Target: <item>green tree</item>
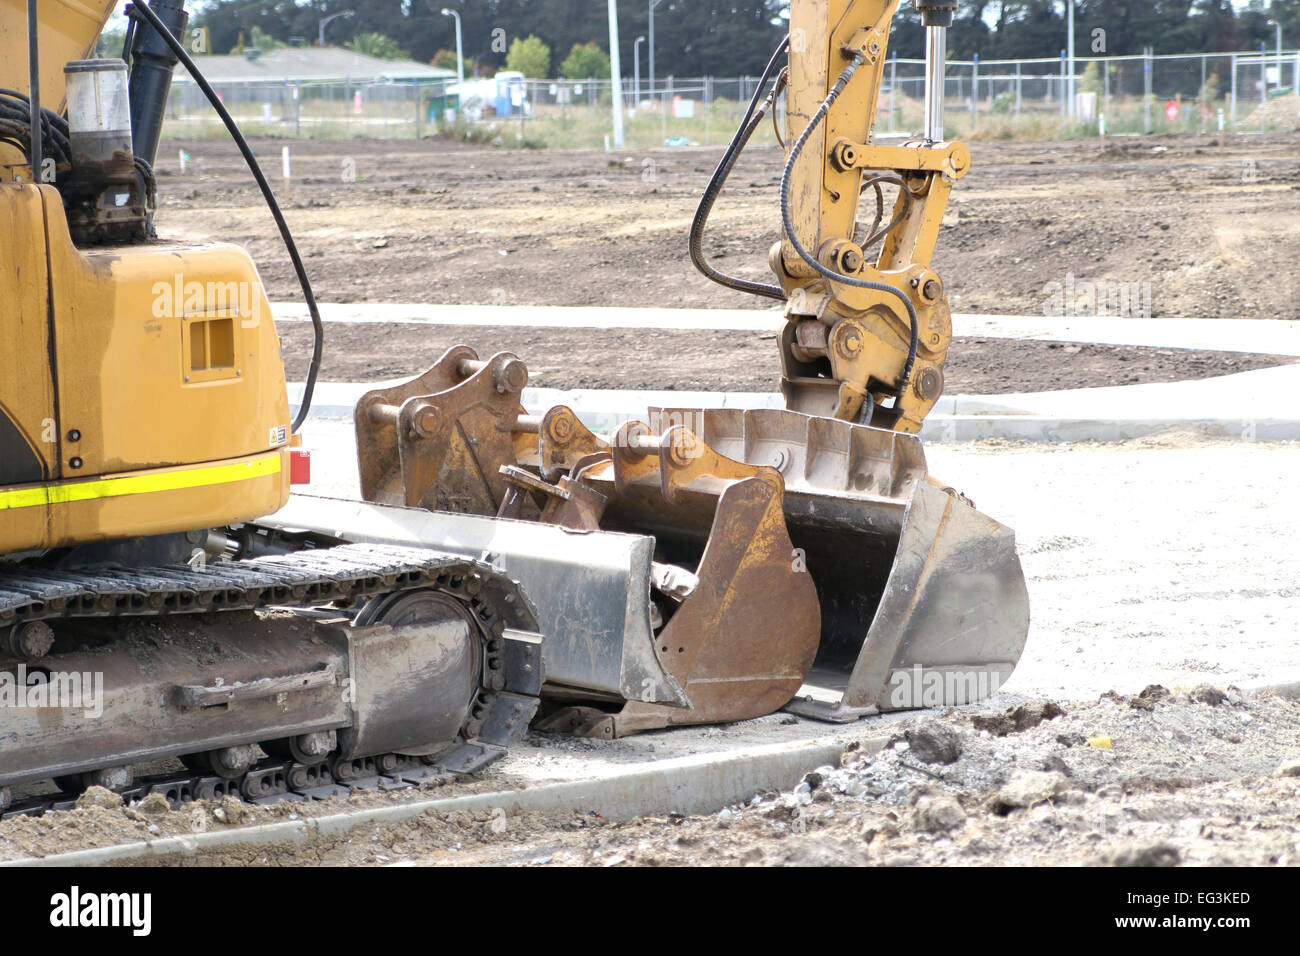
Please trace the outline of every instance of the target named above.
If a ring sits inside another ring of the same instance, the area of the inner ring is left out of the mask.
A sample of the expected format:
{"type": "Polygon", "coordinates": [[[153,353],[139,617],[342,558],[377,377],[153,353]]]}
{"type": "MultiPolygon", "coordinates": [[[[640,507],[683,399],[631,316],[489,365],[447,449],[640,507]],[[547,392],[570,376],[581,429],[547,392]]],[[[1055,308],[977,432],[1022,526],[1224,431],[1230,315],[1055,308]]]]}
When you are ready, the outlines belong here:
{"type": "Polygon", "coordinates": [[[611,75],[611,68],[609,56],[594,43],[589,42],[584,44],[575,44],[569,55],[560,66],[560,75],[570,79],[608,79],[611,75]]]}
{"type": "Polygon", "coordinates": [[[263,52],[267,52],[284,46],[285,44],[276,39],[273,35],[264,30],[259,25],[253,25],[248,39],[246,42],[244,34],[240,32],[238,45],[230,52],[234,55],[244,55],[246,49],[254,49],[263,52]]]}
{"type": "Polygon", "coordinates": [[[345,46],[356,53],[381,59],[392,60],[398,60],[409,59],[409,54],[398,46],[392,38],[380,33],[363,33],[353,37],[345,46]]]}
{"type": "Polygon", "coordinates": [[[1093,61],[1088,64],[1080,78],[1078,87],[1081,92],[1101,94],[1104,88],[1101,73],[1100,63],[1093,61]]]}
{"type": "Polygon", "coordinates": [[[549,75],[551,56],[550,48],[536,35],[530,35],[525,38],[517,38],[511,43],[506,60],[506,70],[519,72],[530,78],[543,78],[549,75]]]}
{"type": "MultiPolygon", "coordinates": [[[[434,56],[430,62],[434,66],[455,72],[457,68],[457,55],[454,50],[446,49],[441,49],[434,56]]],[[[473,75],[478,69],[478,63],[474,58],[466,56],[464,60],[464,71],[467,76],[473,75]]]]}

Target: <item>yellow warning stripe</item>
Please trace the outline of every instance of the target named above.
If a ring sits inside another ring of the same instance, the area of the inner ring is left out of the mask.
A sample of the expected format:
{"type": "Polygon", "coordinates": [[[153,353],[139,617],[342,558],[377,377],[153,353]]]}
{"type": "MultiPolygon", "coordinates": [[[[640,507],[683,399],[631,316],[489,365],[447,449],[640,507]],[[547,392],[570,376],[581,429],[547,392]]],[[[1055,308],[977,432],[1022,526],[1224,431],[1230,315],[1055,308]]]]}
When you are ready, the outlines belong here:
{"type": "Polygon", "coordinates": [[[8,510],[200,487],[238,482],[281,473],[282,467],[281,454],[277,453],[266,457],[238,463],[217,465],[165,472],[157,472],[4,491],[0,491],[0,510],[8,510]]]}

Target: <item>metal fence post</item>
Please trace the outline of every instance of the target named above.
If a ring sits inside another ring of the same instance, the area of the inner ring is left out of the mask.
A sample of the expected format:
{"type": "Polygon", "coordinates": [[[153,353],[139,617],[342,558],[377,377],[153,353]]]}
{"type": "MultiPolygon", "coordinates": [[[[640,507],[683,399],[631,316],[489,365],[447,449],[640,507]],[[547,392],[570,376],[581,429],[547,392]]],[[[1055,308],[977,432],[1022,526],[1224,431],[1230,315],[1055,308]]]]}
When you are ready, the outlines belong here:
{"type": "Polygon", "coordinates": [[[1231,55],[1231,73],[1230,114],[1229,121],[1230,125],[1235,126],[1237,121],[1238,76],[1238,58],[1236,54],[1231,55]]]}
{"type": "Polygon", "coordinates": [[[1110,92],[1109,63],[1108,59],[1102,59],[1103,77],[1103,85],[1104,89],[1103,98],[1103,110],[1108,116],[1110,113],[1110,92]]]}
{"type": "Polygon", "coordinates": [[[705,122],[705,146],[710,146],[710,126],[712,102],[711,87],[712,80],[711,77],[705,77],[703,94],[704,100],[705,122]]]}
{"type": "Polygon", "coordinates": [[[971,108],[971,116],[972,128],[976,127],[978,118],[979,74],[978,70],[979,64],[979,54],[973,54],[972,67],[971,108]]]}
{"type": "Polygon", "coordinates": [[[1015,86],[1015,112],[1017,119],[1021,116],[1022,95],[1022,79],[1021,64],[1018,60],[1016,63],[1015,86]]]}
{"type": "Polygon", "coordinates": [[[1067,52],[1062,50],[1060,56],[1060,88],[1061,100],[1060,104],[1061,116],[1061,124],[1063,128],[1066,125],[1068,114],[1066,73],[1067,69],[1067,52]]]}
{"type": "MultiPolygon", "coordinates": [[[[896,132],[896,111],[898,91],[897,84],[897,50],[892,50],[891,54],[890,105],[890,132],[896,132]]],[[[1300,54],[1297,55],[1297,76],[1300,77],[1300,54]]],[[[1300,91],[1300,79],[1297,79],[1297,87],[1300,91]]]]}
{"type": "Polygon", "coordinates": [[[1152,71],[1153,67],[1153,47],[1145,47],[1143,52],[1144,74],[1144,86],[1145,132],[1148,136],[1154,132],[1152,119],[1153,81],[1152,71]]]}
{"type": "MultiPolygon", "coordinates": [[[[669,95],[666,90],[661,93],[661,126],[662,140],[660,145],[665,145],[667,140],[668,117],[670,106],[670,100],[669,95]]],[[[668,89],[671,89],[671,76],[668,81],[668,89]]]]}
{"type": "Polygon", "coordinates": [[[1264,132],[1266,128],[1266,117],[1268,98],[1267,53],[1267,44],[1261,43],[1260,66],[1261,83],[1260,81],[1261,95],[1260,131],[1264,132]]]}

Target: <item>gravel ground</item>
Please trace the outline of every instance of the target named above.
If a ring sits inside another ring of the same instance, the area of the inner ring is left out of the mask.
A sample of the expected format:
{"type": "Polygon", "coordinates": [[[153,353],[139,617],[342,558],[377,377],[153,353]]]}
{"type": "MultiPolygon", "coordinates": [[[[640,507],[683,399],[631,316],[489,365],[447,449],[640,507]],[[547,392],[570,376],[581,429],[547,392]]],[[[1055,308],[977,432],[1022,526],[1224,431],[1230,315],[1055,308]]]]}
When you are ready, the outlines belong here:
{"type": "MultiPolygon", "coordinates": [[[[342,838],[313,838],[300,845],[221,847],[171,861],[191,865],[531,865],[535,866],[716,865],[929,865],[1296,866],[1300,856],[1300,702],[1267,694],[1245,695],[1232,687],[1203,684],[1177,695],[1155,684],[1125,697],[1109,691],[1098,699],[1068,703],[1030,701],[1001,711],[973,708],[913,716],[887,725],[891,736],[880,749],[880,723],[865,721],[850,735],[838,765],[818,768],[787,792],[762,792],[711,815],[661,815],[616,823],[589,812],[507,814],[501,809],[450,813],[431,811],[399,823],[362,826],[342,838]]],[[[158,796],[127,808],[115,804],[107,791],[97,791],[78,810],[4,823],[0,843],[7,853],[45,852],[77,846],[217,830],[340,810],[340,803],[249,808],[235,802],[194,804],[172,812],[158,796]]],[[[351,798],[345,806],[367,806],[409,798],[391,794],[351,798]]]]}
{"type": "MultiPolygon", "coordinates": [[[[1125,698],[1111,692],[1099,700],[1057,707],[1029,703],[1010,715],[957,713],[909,720],[886,749],[874,754],[850,744],[838,767],[820,767],[789,792],[756,794],[751,801],[702,817],[663,817],[612,825],[572,818],[536,830],[538,820],[484,826],[441,846],[395,834],[370,834],[395,864],[525,863],[576,866],[663,865],[1125,865],[1300,865],[1300,703],[1265,695],[1254,699],[1206,685],[1183,697],[1156,686],[1125,698]],[[999,735],[1009,721],[1031,723],[1045,714],[1060,713],[1022,731],[999,735]]],[[[326,862],[349,858],[352,847],[325,854],[326,862]]]]}
{"type": "MultiPolygon", "coordinates": [[[[361,828],[345,840],[271,849],[248,847],[202,856],[202,863],[497,864],[1127,863],[1250,864],[1296,862],[1298,779],[1271,775],[1300,752],[1300,703],[1234,691],[1233,686],[1298,677],[1293,623],[1300,615],[1300,556],[1284,544],[1300,535],[1300,512],[1274,499],[1300,469],[1300,444],[1212,443],[1181,433],[1124,444],[1020,445],[993,442],[929,446],[930,469],[969,494],[981,509],[1017,529],[1034,618],[1025,657],[1000,696],[982,705],[944,714],[896,715],[836,729],[780,714],[724,727],[679,729],[610,742],[534,734],[482,778],[437,789],[440,797],[595,775],[609,766],[781,741],[828,739],[848,748],[841,768],[831,768],[802,788],[700,818],[663,817],[616,824],[592,814],[532,814],[504,820],[489,813],[427,816],[398,825],[361,828]],[[1064,713],[1035,726],[1000,737],[999,709],[1051,701],[1064,713]],[[957,734],[962,753],[950,766],[919,758],[915,733],[934,735],[957,734]],[[1217,707],[1188,695],[1205,682],[1225,691],[1217,707]],[[1024,807],[1007,807],[1006,786],[1030,794],[1024,807]],[[870,753],[881,736],[909,744],[870,753]],[[1147,684],[1161,684],[1173,694],[1139,693],[1147,684]],[[1087,739],[1109,736],[1111,748],[1089,746],[1087,739]]],[[[419,790],[355,796],[344,803],[235,809],[206,805],[171,812],[159,807],[97,807],[0,824],[0,858],[20,857],[419,799],[436,795],[419,790]]],[[[315,421],[306,432],[318,481],[314,493],[356,495],[350,425],[315,421]]]]}

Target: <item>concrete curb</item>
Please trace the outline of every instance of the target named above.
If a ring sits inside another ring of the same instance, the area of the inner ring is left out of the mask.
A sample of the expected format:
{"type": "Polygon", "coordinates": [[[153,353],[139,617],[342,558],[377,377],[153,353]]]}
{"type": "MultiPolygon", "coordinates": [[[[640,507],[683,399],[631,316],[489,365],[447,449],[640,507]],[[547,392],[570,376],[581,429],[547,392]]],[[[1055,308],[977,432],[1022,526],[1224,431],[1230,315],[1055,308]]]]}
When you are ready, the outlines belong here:
{"type": "MultiPolygon", "coordinates": [[[[790,790],[805,773],[824,765],[838,765],[844,742],[801,743],[760,746],[726,753],[699,754],[614,768],[595,778],[546,784],[515,790],[462,796],[222,831],[215,831],[20,860],[0,861],[0,867],[97,866],[134,860],[189,856],[220,848],[291,843],[300,846],[315,839],[339,837],[362,825],[397,823],[431,811],[444,813],[501,809],[507,813],[538,812],[595,811],[611,821],[662,813],[705,814],[748,799],[762,790],[790,790]]],[[[861,742],[869,753],[879,752],[890,738],[880,737],[861,742]]]]}
{"type": "MultiPolygon", "coordinates": [[[[1213,379],[1162,386],[1132,386],[1001,396],[955,396],[943,398],[925,423],[919,436],[932,444],[996,439],[1049,443],[1126,441],[1177,428],[1194,430],[1209,438],[1249,441],[1300,441],[1300,418],[1271,415],[1255,417],[1246,414],[1241,400],[1226,404],[1221,396],[1234,393],[1235,381],[1260,374],[1253,372],[1213,379]],[[1133,415],[1150,402],[1161,410],[1148,415],[1133,415]],[[1204,413],[1216,408],[1215,397],[1224,414],[1204,413]]],[[[588,428],[607,434],[629,419],[644,417],[648,407],[687,408],[783,408],[780,394],[677,391],[577,390],[527,388],[521,401],[530,413],[540,413],[555,405],[569,405],[588,428]]],[[[360,395],[382,384],[323,383],[318,386],[310,417],[319,420],[350,420],[360,395]]],[[[303,387],[296,383],[289,386],[290,402],[295,411],[303,387]]],[[[1286,392],[1279,388],[1269,391],[1285,400],[1286,392]]],[[[1293,375],[1300,381],[1300,366],[1295,366],[1293,375]]]]}
{"type": "MultiPolygon", "coordinates": [[[[1007,338],[1046,341],[1300,356],[1300,321],[1269,319],[1159,318],[1092,316],[997,315],[956,313],[951,316],[955,337],[1007,338]]],[[[518,305],[447,305],[424,303],[322,303],[320,309],[323,322],[350,324],[382,323],[441,326],[677,330],[763,332],[779,331],[785,323],[780,309],[716,309],[534,306],[518,305]]],[[[310,318],[302,302],[276,302],[271,305],[276,321],[301,322],[310,318]]]]}
{"type": "Polygon", "coordinates": [[[1289,678],[1278,681],[1269,679],[1236,685],[1244,694],[1255,695],[1266,693],[1293,700],[1300,700],[1300,675],[1295,675],[1289,678]]]}

